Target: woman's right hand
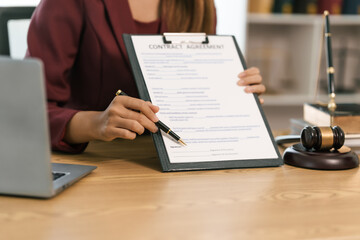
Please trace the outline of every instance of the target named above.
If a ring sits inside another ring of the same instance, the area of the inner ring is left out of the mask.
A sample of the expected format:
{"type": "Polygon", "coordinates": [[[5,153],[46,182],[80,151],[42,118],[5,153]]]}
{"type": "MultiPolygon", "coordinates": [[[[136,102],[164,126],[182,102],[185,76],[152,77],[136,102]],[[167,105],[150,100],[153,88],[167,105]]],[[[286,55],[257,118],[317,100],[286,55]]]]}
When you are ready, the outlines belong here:
{"type": "Polygon", "coordinates": [[[155,114],[159,111],[159,107],[143,100],[127,96],[116,96],[105,111],[101,112],[89,111],[81,111],[75,114],[68,124],[66,128],[64,140],[68,143],[72,144],[83,143],[93,140],[97,140],[110,141],[116,138],[131,139],[135,139],[137,134],[141,135],[146,129],[154,133],[158,131],[158,129],[154,122],[160,121],[155,114]]]}
{"type": "Polygon", "coordinates": [[[143,100],[127,96],[116,96],[105,111],[99,115],[97,131],[98,131],[98,139],[106,141],[110,141],[116,138],[131,139],[135,139],[137,134],[141,135],[145,132],[145,128],[154,133],[158,131],[157,126],[153,123],[159,121],[159,120],[155,114],[159,111],[159,107],[143,100]]]}

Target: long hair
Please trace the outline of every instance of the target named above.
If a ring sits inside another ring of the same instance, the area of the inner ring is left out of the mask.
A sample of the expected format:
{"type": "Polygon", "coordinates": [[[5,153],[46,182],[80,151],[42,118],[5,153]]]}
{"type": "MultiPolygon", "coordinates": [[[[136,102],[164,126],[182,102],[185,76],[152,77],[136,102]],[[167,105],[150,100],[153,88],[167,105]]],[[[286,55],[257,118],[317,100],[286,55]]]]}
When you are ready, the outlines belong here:
{"type": "Polygon", "coordinates": [[[208,34],[215,34],[216,20],[215,11],[214,0],[161,0],[159,8],[159,12],[161,17],[165,20],[169,32],[204,32],[208,34]]]}

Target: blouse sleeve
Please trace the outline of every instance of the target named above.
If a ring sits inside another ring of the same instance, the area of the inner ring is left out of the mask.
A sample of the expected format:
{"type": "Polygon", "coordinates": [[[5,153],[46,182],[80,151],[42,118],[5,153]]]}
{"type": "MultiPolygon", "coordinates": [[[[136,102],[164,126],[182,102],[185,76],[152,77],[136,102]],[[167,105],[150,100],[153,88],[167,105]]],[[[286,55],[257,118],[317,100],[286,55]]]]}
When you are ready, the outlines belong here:
{"type": "Polygon", "coordinates": [[[34,57],[42,60],[45,67],[46,89],[48,104],[47,104],[50,128],[51,142],[52,149],[62,151],[74,153],[81,152],[86,148],[87,143],[72,145],[68,144],[63,140],[66,127],[71,118],[79,111],[63,107],[70,98],[70,85],[68,81],[68,76],[74,63],[77,54],[84,22],[83,19],[83,0],[42,0],[33,14],[28,33],[28,44],[27,57],[34,57]]]}

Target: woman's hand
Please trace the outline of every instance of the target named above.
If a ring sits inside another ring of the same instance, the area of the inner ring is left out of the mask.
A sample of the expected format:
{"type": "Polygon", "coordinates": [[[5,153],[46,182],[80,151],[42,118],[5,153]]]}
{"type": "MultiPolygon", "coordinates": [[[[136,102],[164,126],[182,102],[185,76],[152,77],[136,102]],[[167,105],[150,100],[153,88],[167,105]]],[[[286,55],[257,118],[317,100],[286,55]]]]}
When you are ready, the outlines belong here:
{"type": "MultiPolygon", "coordinates": [[[[262,83],[262,77],[258,68],[254,67],[252,67],[242,72],[238,75],[239,79],[240,80],[236,83],[240,86],[246,86],[244,90],[248,93],[255,93],[259,95],[265,92],[266,90],[265,86],[262,83]]],[[[264,101],[261,97],[259,102],[263,103],[264,101]]]]}
{"type": "Polygon", "coordinates": [[[153,123],[159,121],[159,120],[155,114],[159,111],[158,107],[148,102],[143,101],[143,100],[127,96],[118,96],[113,99],[108,108],[100,115],[97,131],[98,129],[98,137],[96,138],[106,141],[110,141],[116,138],[132,139],[136,139],[136,134],[140,135],[144,133],[145,128],[149,130],[154,133],[158,131],[157,126],[153,123]]]}
{"type": "Polygon", "coordinates": [[[136,133],[140,135],[147,129],[154,133],[158,131],[158,129],[154,122],[160,121],[155,114],[159,111],[159,107],[139,99],[126,96],[116,96],[105,111],[101,112],[87,111],[78,112],[70,121],[67,127],[64,140],[71,144],[82,143],[94,140],[110,141],[116,138],[131,139],[136,139],[136,133]]]}

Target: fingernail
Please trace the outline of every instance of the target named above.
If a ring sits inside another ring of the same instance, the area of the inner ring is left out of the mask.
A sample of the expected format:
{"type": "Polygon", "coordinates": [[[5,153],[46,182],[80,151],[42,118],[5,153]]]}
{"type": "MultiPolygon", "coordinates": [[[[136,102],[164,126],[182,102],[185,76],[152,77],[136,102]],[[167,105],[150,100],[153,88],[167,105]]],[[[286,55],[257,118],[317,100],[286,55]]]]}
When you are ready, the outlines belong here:
{"type": "Polygon", "coordinates": [[[237,84],[242,86],[245,85],[245,81],[243,80],[239,80],[237,83],[237,84]]]}
{"type": "Polygon", "coordinates": [[[241,79],[241,77],[245,77],[246,76],[246,72],[242,72],[238,75],[241,79]]]}
{"type": "Polygon", "coordinates": [[[252,93],[252,88],[251,87],[247,87],[243,90],[247,93],[252,93]]]}

